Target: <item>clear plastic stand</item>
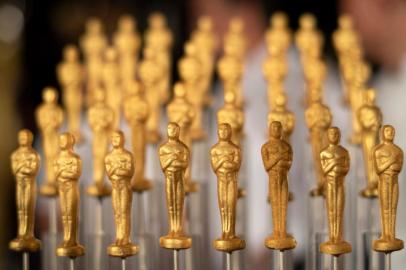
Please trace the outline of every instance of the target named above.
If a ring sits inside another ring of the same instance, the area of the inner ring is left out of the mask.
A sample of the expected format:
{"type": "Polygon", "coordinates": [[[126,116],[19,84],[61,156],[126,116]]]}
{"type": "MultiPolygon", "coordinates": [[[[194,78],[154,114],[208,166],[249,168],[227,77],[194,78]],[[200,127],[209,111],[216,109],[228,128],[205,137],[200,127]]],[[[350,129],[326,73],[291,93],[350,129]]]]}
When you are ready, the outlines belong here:
{"type": "Polygon", "coordinates": [[[108,261],[107,246],[109,245],[112,238],[111,235],[94,233],[87,235],[86,240],[86,252],[85,256],[86,260],[86,269],[93,269],[108,270],[107,265],[108,267],[108,261]]]}
{"type": "Polygon", "coordinates": [[[268,267],[267,270],[292,270],[294,269],[293,260],[293,251],[295,250],[287,250],[282,252],[278,250],[271,250],[268,257],[268,264],[267,262],[268,267]]]}

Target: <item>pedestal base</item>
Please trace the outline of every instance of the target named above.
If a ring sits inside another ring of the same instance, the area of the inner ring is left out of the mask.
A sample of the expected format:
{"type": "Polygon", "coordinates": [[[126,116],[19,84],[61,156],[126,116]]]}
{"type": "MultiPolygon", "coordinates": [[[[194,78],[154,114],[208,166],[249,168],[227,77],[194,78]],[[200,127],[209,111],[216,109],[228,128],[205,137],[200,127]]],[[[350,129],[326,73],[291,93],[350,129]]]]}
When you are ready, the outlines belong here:
{"type": "Polygon", "coordinates": [[[86,189],[86,193],[91,196],[99,197],[103,197],[108,196],[111,194],[111,187],[110,187],[106,185],[101,185],[93,184],[87,187],[89,188],[86,189]]]}
{"type": "Polygon", "coordinates": [[[139,250],[139,248],[137,245],[130,243],[129,244],[123,245],[119,245],[113,244],[109,245],[107,249],[107,253],[111,256],[117,257],[121,257],[123,258],[131,256],[137,254],[139,250]]]}
{"type": "Polygon", "coordinates": [[[270,249],[274,249],[283,251],[286,250],[292,249],[296,247],[297,243],[296,241],[291,235],[287,234],[286,237],[276,237],[272,235],[266,238],[265,242],[265,246],[270,249]]]}
{"type": "Polygon", "coordinates": [[[40,187],[39,191],[40,195],[46,196],[53,197],[58,195],[58,191],[56,183],[55,184],[51,183],[46,183],[41,186],[40,187]]]}
{"type": "Polygon", "coordinates": [[[344,241],[338,242],[339,243],[334,243],[330,241],[329,241],[322,243],[320,246],[320,252],[336,256],[347,253],[349,253],[352,251],[352,247],[351,246],[348,242],[344,241]]]}
{"type": "Polygon", "coordinates": [[[24,238],[17,238],[13,240],[9,243],[9,248],[14,251],[21,252],[34,252],[38,251],[41,247],[41,241],[37,239],[34,237],[26,237],[24,238]]]}
{"type": "Polygon", "coordinates": [[[188,193],[193,193],[198,191],[199,189],[199,184],[196,182],[190,180],[190,182],[185,187],[185,192],[188,193]]]}
{"type": "Polygon", "coordinates": [[[232,252],[238,250],[244,249],[245,247],[245,242],[244,240],[239,238],[240,237],[234,237],[236,238],[228,239],[217,239],[213,241],[213,246],[216,250],[226,252],[232,252]]]}
{"type": "Polygon", "coordinates": [[[146,138],[147,142],[155,144],[157,143],[161,140],[161,136],[158,131],[148,130],[146,133],[146,138]]]}
{"type": "Polygon", "coordinates": [[[361,196],[367,198],[376,198],[378,195],[378,189],[376,188],[370,188],[368,187],[364,189],[359,193],[360,195],[361,196]]]}
{"type": "Polygon", "coordinates": [[[140,180],[138,180],[133,182],[131,186],[132,186],[132,190],[136,192],[142,192],[150,189],[153,187],[153,183],[150,180],[144,179],[140,180]]]}
{"type": "Polygon", "coordinates": [[[177,250],[182,249],[186,249],[190,248],[192,244],[192,240],[190,237],[186,236],[174,236],[169,235],[161,237],[160,238],[160,246],[167,249],[175,249],[177,250]]]}
{"type": "Polygon", "coordinates": [[[373,241],[373,242],[372,246],[375,251],[388,253],[391,252],[400,250],[404,248],[404,244],[402,240],[395,238],[396,239],[388,240],[381,239],[377,240],[373,241]]]}
{"type": "Polygon", "coordinates": [[[59,256],[64,256],[72,258],[78,257],[84,255],[85,251],[85,249],[82,245],[78,244],[75,245],[69,246],[67,246],[63,245],[58,247],[56,250],[56,255],[59,256]]]}

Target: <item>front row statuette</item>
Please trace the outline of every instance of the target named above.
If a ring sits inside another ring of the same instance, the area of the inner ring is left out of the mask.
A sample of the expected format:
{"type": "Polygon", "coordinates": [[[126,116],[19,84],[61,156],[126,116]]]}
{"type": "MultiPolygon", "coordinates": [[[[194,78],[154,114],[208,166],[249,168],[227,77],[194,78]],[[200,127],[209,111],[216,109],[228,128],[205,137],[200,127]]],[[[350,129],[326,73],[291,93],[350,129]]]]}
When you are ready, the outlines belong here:
{"type": "Polygon", "coordinates": [[[63,231],[63,243],[57,248],[56,253],[59,256],[66,256],[72,258],[84,255],[85,251],[84,247],[78,243],[78,231],[79,193],[78,183],[82,170],[82,159],[72,150],[75,143],[75,137],[70,133],[62,133],[59,138],[59,143],[60,151],[55,160],[54,169],[58,185],[63,231]]]}
{"type": "Polygon", "coordinates": [[[340,145],[339,145],[341,137],[340,130],[336,127],[332,127],[327,130],[328,145],[320,154],[320,158],[323,172],[325,179],[325,196],[328,220],[329,236],[328,240],[320,245],[320,252],[336,256],[338,256],[342,254],[351,252],[352,249],[350,244],[343,239],[343,219],[345,200],[345,196],[344,179],[348,172],[350,167],[350,159],[348,151],[340,145]]]}
{"type": "Polygon", "coordinates": [[[187,249],[191,247],[192,241],[191,237],[184,234],[183,229],[183,212],[185,196],[185,171],[188,166],[190,155],[189,150],[185,144],[179,140],[180,128],[176,123],[170,122],[167,129],[168,140],[159,147],[159,152],[160,164],[166,180],[165,186],[169,225],[169,232],[167,235],[160,238],[160,246],[164,248],[177,250],[182,249],[187,249]]]}
{"type": "Polygon", "coordinates": [[[222,229],[222,233],[221,237],[213,242],[214,248],[220,251],[227,252],[231,252],[245,248],[245,241],[236,235],[235,231],[236,215],[236,209],[238,193],[238,186],[237,181],[238,174],[241,164],[241,151],[239,147],[232,142],[232,130],[230,125],[226,123],[223,123],[218,125],[218,135],[219,141],[210,149],[211,162],[212,168],[217,177],[218,200],[219,204],[222,229]]]}
{"type": "Polygon", "coordinates": [[[16,239],[12,240],[9,244],[9,249],[19,252],[35,252],[39,250],[41,246],[41,242],[35,238],[34,233],[35,206],[36,204],[36,179],[40,165],[40,158],[37,152],[32,148],[33,136],[30,130],[23,129],[18,134],[18,140],[19,146],[17,150],[12,153],[11,160],[12,173],[14,174],[16,182],[16,197],[18,216],[18,235],[16,239]]]}
{"type": "Polygon", "coordinates": [[[113,149],[105,156],[105,163],[106,171],[112,185],[112,200],[114,215],[116,230],[116,241],[108,247],[107,251],[110,256],[122,257],[123,258],[134,255],[138,252],[138,246],[131,243],[130,237],[131,227],[131,216],[132,194],[131,182],[134,172],[134,164],[132,154],[124,148],[125,139],[123,133],[120,131],[115,131],[111,137],[111,142],[113,149]]]}
{"type": "Polygon", "coordinates": [[[381,130],[381,143],[375,147],[373,154],[375,162],[375,168],[379,178],[379,196],[381,211],[381,215],[382,233],[380,239],[373,241],[373,248],[375,251],[388,253],[403,249],[404,245],[403,241],[396,238],[396,214],[399,194],[398,177],[403,165],[403,151],[396,145],[393,142],[395,134],[395,129],[389,125],[385,125],[381,130]]]}
{"type": "Polygon", "coordinates": [[[297,244],[293,236],[286,232],[286,220],[289,195],[288,182],[288,172],[291,166],[293,154],[291,146],[282,138],[282,126],[280,122],[276,121],[270,123],[269,130],[269,140],[262,146],[261,151],[264,166],[269,176],[269,194],[272,210],[272,215],[273,231],[272,235],[266,238],[265,242],[265,246],[270,249],[274,249],[282,251],[295,248],[297,244]]]}

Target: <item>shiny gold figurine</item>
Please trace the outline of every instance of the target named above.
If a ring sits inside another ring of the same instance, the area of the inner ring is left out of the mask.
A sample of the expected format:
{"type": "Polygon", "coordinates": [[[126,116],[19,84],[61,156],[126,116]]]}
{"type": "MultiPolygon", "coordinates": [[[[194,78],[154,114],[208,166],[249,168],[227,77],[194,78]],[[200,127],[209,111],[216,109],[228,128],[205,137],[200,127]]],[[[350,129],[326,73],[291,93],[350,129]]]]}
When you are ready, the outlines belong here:
{"type": "Polygon", "coordinates": [[[399,194],[398,177],[403,165],[403,151],[396,145],[393,142],[395,135],[395,129],[389,125],[384,125],[381,130],[381,143],[374,148],[373,154],[376,172],[379,176],[379,196],[381,212],[381,217],[382,231],[380,239],[373,241],[372,247],[375,251],[388,253],[403,249],[404,245],[402,240],[396,238],[396,214],[399,194]]]}
{"type": "Polygon", "coordinates": [[[204,94],[204,100],[205,104],[209,103],[211,98],[209,95],[210,86],[211,86],[214,69],[214,65],[216,49],[217,45],[217,39],[214,33],[213,28],[213,23],[210,17],[204,16],[198,18],[197,25],[197,30],[194,31],[192,35],[192,42],[195,46],[197,51],[197,56],[202,66],[202,90],[204,94]]]}
{"type": "Polygon", "coordinates": [[[221,237],[217,239],[213,242],[214,248],[220,251],[227,252],[231,252],[245,248],[245,241],[236,235],[235,231],[236,215],[236,208],[238,193],[238,172],[241,166],[241,160],[242,156],[240,148],[231,141],[232,134],[232,130],[230,125],[226,123],[222,123],[218,125],[218,137],[219,141],[210,149],[211,162],[212,168],[217,177],[218,200],[220,211],[222,230],[221,237]]]}
{"type": "MultiPolygon", "coordinates": [[[[179,125],[180,129],[180,133],[179,138],[188,148],[190,152],[192,148],[192,140],[190,134],[190,128],[196,115],[196,111],[194,107],[188,100],[186,94],[186,89],[183,83],[179,82],[174,85],[174,97],[173,101],[168,104],[167,110],[168,120],[179,125]]],[[[198,183],[192,181],[191,176],[191,166],[188,166],[185,172],[185,193],[196,192],[198,189],[198,183]]]]}
{"type": "Polygon", "coordinates": [[[155,61],[154,54],[154,50],[147,48],[144,51],[144,57],[141,62],[139,68],[139,75],[142,86],[145,91],[147,101],[149,106],[149,116],[147,120],[147,141],[152,143],[156,143],[160,141],[161,137],[159,130],[160,123],[161,117],[161,108],[160,85],[159,85],[162,74],[162,69],[159,68],[159,64],[155,61]]]}
{"type": "Polygon", "coordinates": [[[135,167],[134,176],[131,185],[133,190],[137,192],[142,192],[152,188],[152,183],[150,180],[146,179],[144,174],[145,168],[146,136],[146,123],[149,113],[149,107],[144,95],[144,90],[139,82],[135,81],[127,83],[126,88],[127,90],[126,97],[123,104],[124,115],[131,129],[131,138],[132,152],[134,156],[134,161],[138,162],[135,167]]]}
{"type": "Polygon", "coordinates": [[[93,134],[92,146],[93,162],[93,184],[88,187],[86,191],[89,195],[99,197],[107,196],[111,194],[111,188],[104,182],[105,173],[104,158],[108,150],[108,140],[113,127],[114,119],[114,112],[106,103],[104,90],[99,88],[94,93],[94,104],[89,109],[87,113],[88,122],[93,134]]]}
{"type": "Polygon", "coordinates": [[[117,51],[111,47],[106,49],[104,56],[103,77],[103,83],[106,90],[106,100],[109,107],[114,111],[114,115],[113,130],[117,130],[120,126],[121,118],[121,108],[122,98],[123,92],[120,83],[119,65],[117,51]]]}
{"type": "Polygon", "coordinates": [[[74,45],[68,45],[64,48],[63,55],[63,60],[57,67],[57,74],[59,82],[62,88],[62,100],[67,113],[68,130],[73,134],[78,142],[82,140],[82,136],[80,131],[81,115],[83,100],[82,96],[84,77],[85,73],[82,65],[80,62],[78,48],[74,45]]]}
{"type": "Polygon", "coordinates": [[[135,20],[132,16],[128,15],[124,15],[119,18],[118,23],[118,29],[114,36],[113,43],[114,41],[114,46],[118,53],[120,77],[121,82],[125,83],[130,82],[135,79],[136,73],[136,69],[138,60],[138,56],[141,45],[141,39],[139,34],[136,30],[137,24],[135,20]]]}
{"type": "Polygon", "coordinates": [[[159,12],[153,12],[148,18],[148,27],[145,34],[145,48],[148,48],[152,50],[156,64],[155,68],[159,67],[162,73],[159,79],[158,86],[160,94],[159,97],[161,105],[162,104],[168,101],[169,93],[168,92],[170,87],[171,69],[171,52],[173,41],[173,36],[169,28],[168,28],[165,16],[159,12]]]}
{"type": "Polygon", "coordinates": [[[159,147],[159,155],[161,167],[165,175],[166,181],[165,190],[166,188],[166,197],[168,213],[169,227],[169,232],[167,235],[160,238],[160,246],[167,249],[187,249],[191,247],[192,241],[191,237],[184,234],[183,229],[183,212],[185,195],[184,178],[185,171],[188,166],[190,153],[186,145],[179,140],[180,132],[180,127],[175,123],[169,123],[167,131],[168,140],[159,147]]]}
{"type": "Polygon", "coordinates": [[[40,165],[40,157],[36,151],[32,148],[33,136],[30,130],[24,129],[18,132],[18,141],[19,145],[18,149],[13,152],[11,156],[11,164],[12,172],[16,180],[16,203],[18,215],[18,233],[17,237],[9,243],[9,249],[19,252],[35,252],[39,250],[41,246],[41,242],[35,238],[34,233],[36,197],[36,177],[38,173],[40,165]]]}
{"type": "Polygon", "coordinates": [[[266,32],[265,37],[268,49],[270,46],[274,50],[279,51],[280,55],[285,55],[290,46],[291,42],[291,32],[289,28],[289,24],[287,15],[282,12],[274,12],[270,19],[270,26],[266,32]]]}
{"type": "Polygon", "coordinates": [[[107,39],[104,33],[102,22],[97,18],[89,18],[86,23],[85,32],[81,38],[79,42],[84,56],[86,73],[87,91],[87,101],[89,105],[92,103],[92,99],[93,91],[95,87],[99,87],[102,81],[103,54],[107,46],[107,39]]]}
{"type": "Polygon", "coordinates": [[[373,153],[373,149],[378,143],[379,131],[381,127],[382,123],[382,114],[380,109],[375,104],[375,92],[372,88],[364,92],[364,105],[359,108],[358,113],[358,118],[361,128],[362,145],[363,151],[364,160],[365,174],[367,181],[367,186],[360,194],[365,197],[369,198],[373,198],[378,196],[378,176],[375,170],[373,153]]]}
{"type": "Polygon", "coordinates": [[[138,246],[131,243],[130,236],[131,238],[131,216],[132,194],[131,182],[134,172],[134,163],[132,154],[124,148],[125,139],[124,138],[124,134],[120,131],[114,131],[111,137],[111,142],[113,149],[105,156],[105,163],[106,171],[112,185],[112,200],[116,230],[116,239],[114,243],[108,246],[107,251],[110,256],[122,257],[122,258],[134,255],[138,252],[138,246]]]}
{"type": "Polygon", "coordinates": [[[242,110],[237,107],[236,103],[235,94],[230,91],[225,93],[224,98],[224,105],[217,113],[217,120],[218,124],[226,123],[229,124],[232,130],[231,135],[231,140],[234,144],[239,146],[241,144],[241,140],[243,131],[244,121],[244,114],[242,110]]]}
{"type": "Polygon", "coordinates": [[[327,144],[326,132],[331,125],[332,121],[332,115],[329,108],[325,105],[322,102],[321,92],[316,90],[311,92],[311,101],[310,106],[306,109],[305,114],[305,118],[310,134],[310,140],[312,148],[313,160],[315,175],[317,182],[317,186],[310,192],[311,196],[320,196],[324,195],[325,182],[323,170],[320,161],[320,153],[324,148],[327,144]]]}
{"type": "Polygon", "coordinates": [[[82,159],[72,150],[75,143],[75,137],[70,133],[62,133],[59,138],[59,143],[60,151],[54,163],[54,170],[57,178],[60,203],[60,208],[62,220],[63,232],[63,242],[56,250],[57,256],[66,256],[72,258],[84,255],[85,251],[84,247],[78,243],[78,221],[80,193],[79,193],[78,182],[82,172],[82,159]]]}
{"type": "Polygon", "coordinates": [[[327,130],[328,146],[320,152],[320,160],[325,180],[325,196],[329,229],[329,240],[320,245],[320,252],[328,254],[338,256],[342,254],[351,252],[352,249],[350,244],[343,239],[343,226],[345,199],[345,194],[344,179],[348,172],[350,167],[350,159],[348,151],[340,145],[339,145],[341,137],[340,130],[336,127],[332,127],[327,130]]]}
{"type": "Polygon", "coordinates": [[[295,39],[296,45],[301,53],[302,61],[307,57],[311,55],[311,50],[317,50],[318,52],[322,51],[324,40],[322,33],[317,29],[317,23],[316,19],[314,15],[309,13],[304,13],[306,14],[301,15],[299,19],[299,23],[300,27],[296,34],[295,39]]]}
{"type": "Polygon", "coordinates": [[[286,222],[288,201],[289,197],[288,180],[288,172],[291,166],[293,154],[291,146],[282,138],[282,123],[275,121],[269,125],[269,141],[262,146],[261,151],[264,166],[269,176],[269,196],[272,208],[272,215],[273,231],[272,235],[266,238],[265,245],[268,249],[287,250],[292,249],[296,247],[296,240],[291,235],[286,232],[286,222]]]}
{"type": "Polygon", "coordinates": [[[203,109],[205,94],[206,93],[201,84],[203,72],[202,63],[200,63],[196,46],[193,43],[189,42],[185,45],[185,56],[180,59],[178,65],[179,74],[186,89],[187,98],[190,102],[195,108],[195,114],[190,131],[191,138],[195,140],[199,140],[204,139],[207,135],[203,128],[203,109]]]}
{"type": "Polygon", "coordinates": [[[358,35],[355,30],[352,19],[348,14],[341,14],[338,19],[338,28],[333,34],[333,43],[336,50],[338,54],[339,58],[348,56],[348,52],[355,47],[360,47],[360,41],[358,35]]]}
{"type": "Polygon", "coordinates": [[[64,114],[62,108],[57,104],[58,94],[55,88],[51,87],[46,87],[42,93],[43,102],[35,111],[36,122],[41,132],[43,149],[45,158],[45,171],[46,179],[45,183],[41,186],[39,191],[41,195],[48,196],[57,196],[58,193],[56,179],[53,168],[54,160],[58,152],[58,133],[64,118],[64,114]]]}
{"type": "Polygon", "coordinates": [[[293,112],[289,111],[286,107],[287,100],[285,95],[281,92],[277,94],[275,100],[275,106],[273,107],[268,115],[268,127],[272,122],[276,121],[280,122],[282,126],[282,138],[287,142],[289,142],[290,138],[291,135],[295,126],[295,116],[293,112]]]}

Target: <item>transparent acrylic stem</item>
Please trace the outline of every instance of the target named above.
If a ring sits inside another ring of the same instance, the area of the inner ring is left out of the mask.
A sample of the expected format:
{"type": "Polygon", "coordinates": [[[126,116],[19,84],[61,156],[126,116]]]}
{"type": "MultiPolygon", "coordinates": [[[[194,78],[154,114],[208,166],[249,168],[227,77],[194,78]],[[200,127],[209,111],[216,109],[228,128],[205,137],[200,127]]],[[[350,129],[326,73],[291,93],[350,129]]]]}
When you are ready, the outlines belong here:
{"type": "Polygon", "coordinates": [[[121,261],[121,270],[126,270],[126,262],[125,258],[122,258],[121,261]]]}
{"type": "Polygon", "coordinates": [[[391,270],[391,253],[386,253],[385,256],[385,270],[391,270]]]}
{"type": "Polygon", "coordinates": [[[231,270],[232,269],[231,260],[231,254],[232,254],[231,252],[227,252],[226,255],[226,268],[227,270],[231,270]]]}
{"type": "Polygon", "coordinates": [[[24,252],[23,255],[23,270],[29,270],[29,254],[28,252],[24,252]]]}
{"type": "Polygon", "coordinates": [[[279,251],[279,270],[284,270],[284,253],[283,251],[279,251]]]}
{"type": "Polygon", "coordinates": [[[332,258],[333,270],[338,270],[338,256],[332,256],[332,258]]]}
{"type": "Polygon", "coordinates": [[[75,268],[75,259],[71,258],[69,260],[69,268],[70,270],[74,270],[75,268]]]}
{"type": "Polygon", "coordinates": [[[49,202],[49,210],[50,214],[49,217],[50,233],[56,235],[57,233],[57,197],[53,198],[51,198],[49,202]]]}
{"type": "Polygon", "coordinates": [[[179,257],[178,250],[174,249],[176,250],[173,250],[173,262],[174,268],[172,269],[176,270],[179,270],[179,257]]]}

